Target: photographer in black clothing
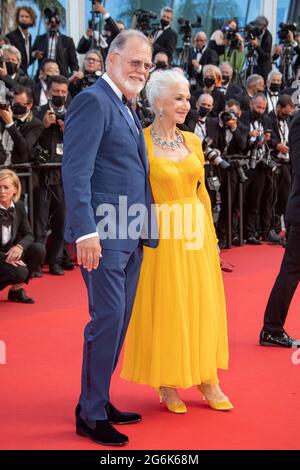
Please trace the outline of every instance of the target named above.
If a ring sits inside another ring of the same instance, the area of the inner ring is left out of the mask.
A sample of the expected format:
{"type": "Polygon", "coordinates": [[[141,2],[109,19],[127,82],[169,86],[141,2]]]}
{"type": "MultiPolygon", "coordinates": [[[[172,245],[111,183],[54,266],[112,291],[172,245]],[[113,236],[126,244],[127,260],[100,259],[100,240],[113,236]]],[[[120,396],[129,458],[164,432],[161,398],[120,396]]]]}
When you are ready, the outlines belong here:
{"type": "Polygon", "coordinates": [[[35,85],[33,92],[35,106],[40,107],[46,105],[48,102],[47,91],[48,85],[48,81],[50,77],[60,75],[59,67],[56,61],[52,59],[45,59],[42,63],[41,67],[39,71],[39,81],[35,85]]]}
{"type": "Polygon", "coordinates": [[[220,114],[219,123],[220,130],[219,135],[219,139],[217,143],[217,148],[221,151],[222,157],[230,163],[231,167],[225,171],[221,171],[221,186],[220,190],[221,200],[221,210],[219,216],[217,227],[217,231],[220,249],[226,246],[227,219],[228,209],[228,193],[227,174],[229,171],[230,177],[231,205],[230,210],[233,211],[232,222],[233,234],[232,232],[233,243],[237,245],[238,239],[238,235],[237,231],[238,225],[238,187],[240,181],[245,182],[246,175],[242,164],[245,160],[244,154],[247,148],[248,136],[248,130],[244,125],[239,122],[241,114],[240,106],[238,101],[232,99],[226,102],[225,111],[220,114]]]}
{"type": "Polygon", "coordinates": [[[94,84],[97,80],[102,74],[104,70],[104,66],[101,54],[96,49],[92,49],[87,52],[85,57],[82,71],[76,72],[70,77],[69,82],[69,91],[72,98],[78,94],[82,90],[94,84]]]}
{"type": "Polygon", "coordinates": [[[193,47],[191,47],[189,51],[188,62],[188,75],[190,80],[190,84],[196,89],[203,86],[203,67],[208,64],[219,66],[219,58],[217,52],[207,47],[207,37],[205,33],[200,30],[195,36],[193,40],[193,47]]]}
{"type": "Polygon", "coordinates": [[[44,14],[46,19],[45,21],[47,29],[47,33],[36,37],[32,50],[32,57],[39,60],[39,69],[44,59],[49,58],[56,60],[59,66],[60,71],[65,77],[69,77],[72,72],[80,70],[79,67],[74,42],[72,38],[61,34],[59,30],[60,23],[60,19],[57,8],[52,7],[44,9],[44,14]]]}
{"type": "MultiPolygon", "coordinates": [[[[46,168],[37,168],[34,172],[35,185],[34,192],[34,229],[36,241],[46,244],[47,234],[50,225],[51,233],[51,240],[47,247],[48,251],[47,255],[49,264],[49,270],[51,274],[58,275],[64,275],[62,267],[64,243],[63,231],[64,229],[65,211],[64,196],[61,177],[61,169],[56,167],[48,167],[46,168]]],[[[61,163],[63,155],[63,146],[64,118],[67,106],[66,102],[68,94],[68,80],[62,76],[58,76],[49,78],[47,94],[49,99],[48,105],[43,106],[39,113],[39,117],[43,121],[44,129],[39,140],[40,148],[37,149],[36,158],[36,162],[41,163],[61,163]]]]}
{"type": "Polygon", "coordinates": [[[266,28],[268,28],[268,21],[266,17],[262,16],[258,16],[253,24],[253,29],[258,31],[248,40],[248,54],[249,52],[249,47],[252,48],[256,56],[256,65],[254,65],[252,73],[258,74],[262,76],[266,80],[269,73],[272,69],[272,58],[271,60],[272,44],[273,40],[270,31],[266,28]],[[261,33],[259,36],[256,34],[261,33]]]}
{"type": "Polygon", "coordinates": [[[172,61],[172,56],[176,49],[177,45],[178,36],[175,30],[172,29],[171,26],[173,19],[173,12],[172,8],[168,7],[164,7],[161,11],[160,20],[160,28],[155,32],[152,40],[153,42],[153,56],[158,52],[165,52],[168,56],[171,63],[172,61]]]}
{"type": "Polygon", "coordinates": [[[272,123],[266,114],[267,104],[267,98],[263,93],[259,93],[252,98],[250,105],[250,110],[243,113],[241,117],[241,123],[247,127],[248,131],[248,154],[250,169],[246,171],[247,180],[244,185],[245,211],[245,224],[247,243],[254,245],[260,245],[261,243],[257,234],[259,227],[259,219],[262,195],[264,190],[266,180],[268,173],[271,169],[272,164],[269,160],[269,146],[271,138],[270,131],[272,128],[272,123]]]}
{"type": "Polygon", "coordinates": [[[267,239],[274,243],[282,243],[283,239],[278,236],[281,231],[281,217],[285,215],[288,198],[291,186],[291,170],[288,139],[289,139],[289,129],[291,124],[291,120],[295,111],[295,105],[289,95],[281,95],[278,100],[276,111],[272,111],[269,116],[273,125],[273,129],[271,145],[272,149],[272,157],[278,164],[278,170],[274,176],[274,191],[272,209],[272,217],[270,223],[270,227],[267,239]]]}
{"type": "Polygon", "coordinates": [[[32,112],[33,102],[33,97],[30,89],[21,87],[14,93],[11,107],[9,106],[5,109],[0,109],[0,129],[1,137],[0,150],[3,157],[1,163],[7,165],[25,163],[30,162],[33,149],[39,138],[42,132],[43,126],[40,120],[33,116],[32,112]]]}
{"type": "Polygon", "coordinates": [[[101,54],[104,60],[105,59],[108,51],[109,46],[113,39],[122,31],[124,26],[122,22],[115,22],[111,17],[109,13],[99,1],[94,1],[93,7],[95,14],[99,14],[103,15],[104,22],[104,28],[109,34],[102,36],[99,32],[94,30],[95,26],[96,25],[90,24],[85,36],[82,36],[78,44],[77,49],[78,54],[85,54],[91,49],[97,49],[101,54]]]}

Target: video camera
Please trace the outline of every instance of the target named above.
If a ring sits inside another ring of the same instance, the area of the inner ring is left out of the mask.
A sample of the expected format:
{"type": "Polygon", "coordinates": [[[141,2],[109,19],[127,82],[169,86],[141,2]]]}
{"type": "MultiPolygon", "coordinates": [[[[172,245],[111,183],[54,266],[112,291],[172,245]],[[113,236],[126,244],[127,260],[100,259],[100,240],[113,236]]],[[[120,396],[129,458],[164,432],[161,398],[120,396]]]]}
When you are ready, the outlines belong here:
{"type": "Polygon", "coordinates": [[[239,38],[237,37],[237,33],[243,30],[237,29],[232,29],[227,25],[222,28],[222,31],[226,40],[230,43],[230,48],[233,49],[237,49],[239,44],[239,38]]]}
{"type": "Polygon", "coordinates": [[[190,43],[192,35],[192,29],[195,28],[200,28],[202,24],[202,20],[201,16],[197,16],[197,19],[195,23],[191,23],[190,21],[183,17],[179,17],[178,19],[179,29],[178,31],[180,35],[183,35],[183,41],[186,45],[186,43],[190,43]]]}
{"type": "Polygon", "coordinates": [[[279,30],[277,33],[280,40],[280,43],[283,43],[288,41],[288,35],[289,31],[294,32],[292,33],[296,32],[297,28],[297,24],[295,23],[280,23],[279,26],[280,29],[279,30]]]}
{"type": "Polygon", "coordinates": [[[204,153],[205,159],[211,163],[216,166],[218,166],[223,170],[227,170],[230,166],[230,164],[225,161],[221,156],[219,150],[215,148],[213,139],[207,136],[202,142],[202,146],[204,153]]]}
{"type": "Polygon", "coordinates": [[[142,32],[147,36],[149,36],[154,28],[154,25],[150,21],[157,18],[157,14],[151,11],[140,9],[136,9],[133,13],[133,19],[134,27],[138,30],[142,32]]]}
{"type": "Polygon", "coordinates": [[[259,37],[263,34],[263,28],[255,21],[253,21],[245,25],[245,38],[246,42],[250,42],[248,41],[253,40],[259,37]]]}
{"type": "Polygon", "coordinates": [[[50,7],[46,7],[43,12],[46,20],[46,22],[49,28],[49,34],[54,36],[57,32],[60,24],[60,20],[59,11],[57,7],[51,6],[50,7]]]}
{"type": "Polygon", "coordinates": [[[32,159],[33,163],[43,164],[51,162],[51,155],[49,151],[41,147],[39,144],[35,146],[32,151],[32,159]]]}

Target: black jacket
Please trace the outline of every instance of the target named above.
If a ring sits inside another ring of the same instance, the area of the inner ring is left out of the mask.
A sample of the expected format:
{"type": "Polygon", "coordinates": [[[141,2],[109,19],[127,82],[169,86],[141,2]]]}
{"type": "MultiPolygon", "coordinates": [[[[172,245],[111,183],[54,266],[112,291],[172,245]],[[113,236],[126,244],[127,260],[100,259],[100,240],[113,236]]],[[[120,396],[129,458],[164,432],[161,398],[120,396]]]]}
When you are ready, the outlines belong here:
{"type": "MultiPolygon", "coordinates": [[[[224,111],[225,107],[225,97],[223,93],[219,90],[216,88],[210,93],[212,96],[214,101],[213,104],[213,109],[211,113],[209,114],[213,117],[218,117],[220,113],[220,112],[224,111]]],[[[204,89],[200,89],[194,93],[194,97],[198,99],[201,94],[205,93],[204,89]]]]}
{"type": "Polygon", "coordinates": [[[176,31],[169,27],[168,28],[164,30],[162,34],[157,38],[153,44],[153,56],[155,56],[155,54],[159,52],[163,52],[167,54],[169,58],[170,61],[172,61],[172,56],[176,49],[177,45],[178,36],[176,32],[176,31]]]}
{"type": "MultiPolygon", "coordinates": [[[[31,161],[32,157],[32,153],[33,149],[41,135],[43,128],[42,122],[31,114],[24,123],[19,123],[15,121],[14,125],[8,128],[7,130],[11,137],[14,143],[12,154],[12,164],[16,164],[27,163],[31,161]]],[[[4,123],[0,120],[0,126],[1,136],[5,128],[4,123]]],[[[4,149],[1,142],[0,147],[0,164],[1,162],[1,156],[4,149]]]]}
{"type": "Polygon", "coordinates": [[[20,51],[21,55],[21,63],[20,68],[25,72],[23,73],[27,74],[27,68],[33,63],[32,52],[32,38],[30,33],[29,36],[29,62],[28,59],[26,51],[25,42],[25,41],[21,32],[19,28],[18,28],[6,35],[6,36],[10,42],[10,44],[14,46],[20,51]]]}
{"type": "MultiPolygon", "coordinates": [[[[280,131],[277,117],[274,111],[273,110],[270,114],[269,112],[269,117],[272,123],[272,135],[271,146],[273,150],[273,155],[276,156],[278,152],[277,152],[276,148],[278,144],[282,142],[282,136],[280,131]]],[[[291,123],[291,119],[288,119],[286,122],[289,128],[290,128],[291,123]]]]}
{"type": "Polygon", "coordinates": [[[35,85],[35,82],[27,76],[25,74],[22,69],[19,69],[16,74],[15,78],[13,78],[9,75],[5,75],[7,76],[1,78],[1,79],[5,84],[6,87],[11,91],[17,91],[22,87],[27,87],[31,89],[33,89],[35,85]]]}
{"type": "Polygon", "coordinates": [[[254,67],[253,72],[262,76],[266,80],[269,73],[272,69],[271,50],[272,52],[272,40],[273,42],[272,36],[269,30],[266,30],[262,38],[260,46],[255,49],[258,54],[258,61],[257,66],[254,67]]]}
{"type": "Polygon", "coordinates": [[[288,202],[286,214],[286,218],[287,222],[292,223],[300,224],[300,161],[299,157],[300,153],[300,112],[298,112],[293,119],[291,124],[289,136],[289,143],[290,155],[292,171],[292,186],[288,202]]]}
{"type": "Polygon", "coordinates": [[[225,96],[225,100],[227,101],[231,99],[235,99],[238,101],[240,101],[241,97],[242,97],[243,91],[240,87],[231,82],[230,82],[227,88],[225,96]]]}
{"type": "Polygon", "coordinates": [[[2,228],[1,217],[0,220],[0,264],[5,263],[6,253],[7,251],[17,244],[21,245],[25,251],[34,241],[32,230],[29,223],[26,212],[23,202],[20,201],[15,203],[15,212],[13,221],[12,232],[12,237],[10,241],[5,245],[3,245],[2,240],[2,228]]]}
{"type": "Polygon", "coordinates": [[[197,57],[197,51],[194,47],[189,49],[188,64],[188,74],[190,78],[195,78],[197,82],[198,85],[202,86],[202,82],[203,68],[204,66],[209,64],[219,66],[219,59],[218,54],[214,50],[207,48],[206,49],[202,55],[199,63],[202,67],[200,73],[197,72],[193,64],[192,65],[192,60],[196,59],[197,57]]]}
{"type": "MultiPolygon", "coordinates": [[[[59,66],[61,74],[67,77],[69,77],[73,71],[79,71],[79,67],[75,47],[74,42],[72,38],[59,33],[56,54],[56,60],[59,66]]],[[[48,41],[49,37],[48,33],[36,37],[32,50],[34,52],[38,50],[44,52],[44,56],[42,60],[39,60],[39,68],[40,68],[42,61],[48,57],[48,41]]]]}
{"type": "MultiPolygon", "coordinates": [[[[120,31],[117,25],[114,20],[110,17],[108,17],[105,21],[105,25],[110,32],[111,32],[111,36],[108,38],[104,38],[107,40],[108,46],[109,46],[112,41],[120,32],[120,31]]],[[[79,42],[76,49],[79,54],[86,54],[92,47],[92,40],[93,39],[89,38],[88,39],[84,36],[83,35],[79,42]]],[[[108,48],[100,48],[101,53],[104,58],[107,56],[108,48]]]]}

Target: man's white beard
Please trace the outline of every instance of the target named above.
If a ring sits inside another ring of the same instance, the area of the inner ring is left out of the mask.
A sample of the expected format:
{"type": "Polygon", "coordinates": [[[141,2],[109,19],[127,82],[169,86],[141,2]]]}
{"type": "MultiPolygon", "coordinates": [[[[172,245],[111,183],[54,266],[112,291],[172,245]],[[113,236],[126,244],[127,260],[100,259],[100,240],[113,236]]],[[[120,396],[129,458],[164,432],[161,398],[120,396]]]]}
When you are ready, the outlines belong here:
{"type": "Polygon", "coordinates": [[[136,95],[140,93],[144,87],[145,83],[141,82],[136,84],[136,85],[132,83],[129,79],[128,79],[124,81],[124,86],[128,92],[132,94],[132,93],[136,95]]]}

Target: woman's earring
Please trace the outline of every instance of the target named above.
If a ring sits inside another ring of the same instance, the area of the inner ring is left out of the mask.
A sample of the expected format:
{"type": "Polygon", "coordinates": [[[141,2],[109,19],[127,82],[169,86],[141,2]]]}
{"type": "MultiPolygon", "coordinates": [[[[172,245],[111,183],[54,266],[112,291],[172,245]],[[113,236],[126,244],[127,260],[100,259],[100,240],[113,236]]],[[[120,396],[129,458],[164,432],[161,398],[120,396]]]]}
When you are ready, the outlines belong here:
{"type": "Polygon", "coordinates": [[[161,108],[159,111],[159,116],[161,120],[163,116],[163,111],[161,108]]]}

